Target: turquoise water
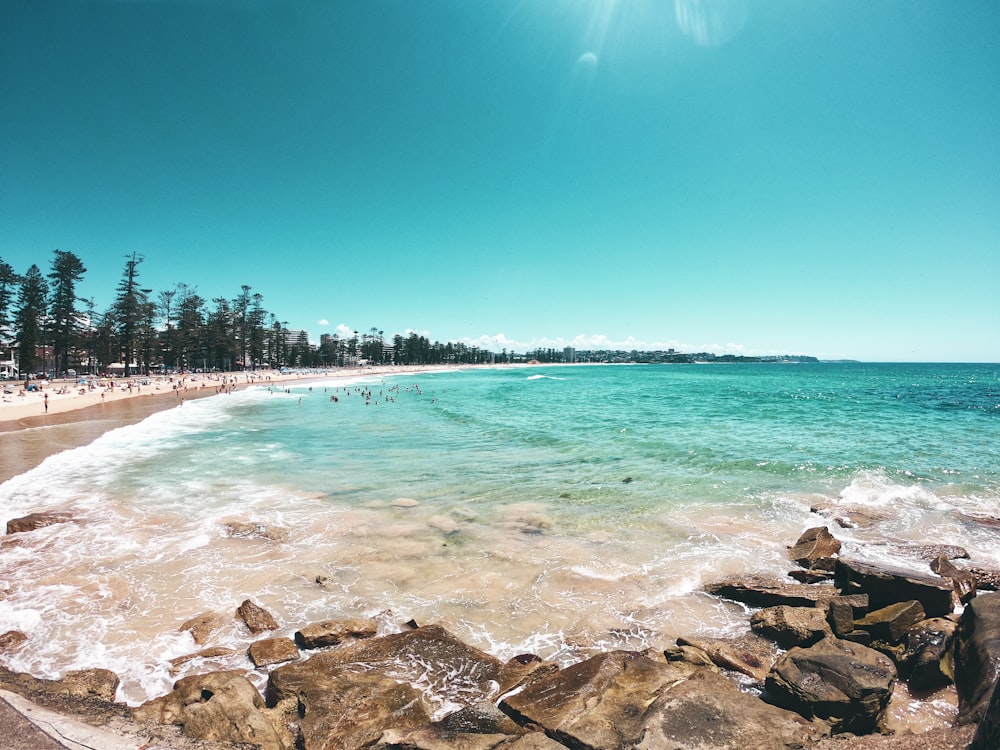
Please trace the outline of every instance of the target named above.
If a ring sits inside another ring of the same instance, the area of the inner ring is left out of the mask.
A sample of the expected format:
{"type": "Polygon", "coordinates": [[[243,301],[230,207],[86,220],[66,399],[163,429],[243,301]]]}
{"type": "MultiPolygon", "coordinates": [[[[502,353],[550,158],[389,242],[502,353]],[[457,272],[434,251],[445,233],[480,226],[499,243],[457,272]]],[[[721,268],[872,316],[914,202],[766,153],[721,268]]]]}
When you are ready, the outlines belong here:
{"type": "MultiPolygon", "coordinates": [[[[698,593],[703,584],[724,574],[757,571],[781,576],[790,569],[785,550],[806,527],[828,524],[850,554],[923,568],[904,545],[931,542],[964,545],[980,566],[1000,567],[997,532],[968,518],[1000,515],[1000,367],[993,365],[878,365],[845,363],[522,367],[396,374],[346,384],[332,377],[194,401],[51,458],[37,468],[0,486],[5,519],[44,509],[69,510],[79,521],[42,529],[0,550],[0,580],[7,581],[0,607],[0,631],[17,627],[38,646],[5,658],[6,665],[48,677],[81,666],[105,666],[123,675],[122,697],[134,703],[164,692],[179,674],[207,667],[200,659],[172,672],[168,660],[199,649],[177,626],[202,611],[229,612],[249,596],[276,614],[288,635],[307,621],[357,615],[380,617],[387,629],[399,620],[440,621],[462,637],[503,657],[526,651],[569,662],[602,648],[664,646],[680,635],[737,633],[747,622],[743,609],[698,593]],[[855,517],[861,509],[875,521],[847,529],[834,519],[855,517]]],[[[216,634],[213,643],[244,649],[250,636],[233,625],[216,634]]],[[[241,656],[211,666],[243,666],[241,656]]]]}

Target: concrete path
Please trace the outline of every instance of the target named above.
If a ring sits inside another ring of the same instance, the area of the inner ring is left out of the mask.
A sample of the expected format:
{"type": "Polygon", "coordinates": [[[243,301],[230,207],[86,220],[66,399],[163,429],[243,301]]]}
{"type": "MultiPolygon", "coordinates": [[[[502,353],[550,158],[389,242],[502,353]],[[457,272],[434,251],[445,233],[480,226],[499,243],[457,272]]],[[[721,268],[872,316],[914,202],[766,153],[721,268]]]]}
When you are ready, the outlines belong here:
{"type": "Polygon", "coordinates": [[[39,706],[14,693],[0,690],[0,748],[7,750],[138,750],[139,746],[136,741],[130,741],[110,732],[39,706]]]}

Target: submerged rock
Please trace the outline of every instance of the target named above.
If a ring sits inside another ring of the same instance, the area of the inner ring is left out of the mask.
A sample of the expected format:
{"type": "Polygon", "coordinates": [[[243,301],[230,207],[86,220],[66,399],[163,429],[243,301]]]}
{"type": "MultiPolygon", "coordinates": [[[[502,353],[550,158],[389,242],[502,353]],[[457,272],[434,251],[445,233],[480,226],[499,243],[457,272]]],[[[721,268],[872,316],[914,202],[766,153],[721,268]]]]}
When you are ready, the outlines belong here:
{"type": "Polygon", "coordinates": [[[186,631],[190,632],[196,644],[201,645],[205,644],[214,632],[229,623],[230,619],[218,612],[204,612],[186,621],[179,627],[179,631],[186,631]]]}
{"type": "Polygon", "coordinates": [[[9,520],[6,525],[6,533],[11,534],[20,533],[34,530],[61,523],[69,522],[74,520],[71,514],[63,512],[36,512],[26,516],[9,520]]]}
{"type": "Polygon", "coordinates": [[[22,644],[28,640],[28,635],[16,630],[11,630],[0,635],[0,652],[9,652],[17,649],[22,644]]]}
{"type": "Polygon", "coordinates": [[[269,612],[258,605],[248,598],[237,608],[236,613],[238,617],[242,620],[253,634],[258,634],[264,632],[279,629],[279,624],[269,612]]]}

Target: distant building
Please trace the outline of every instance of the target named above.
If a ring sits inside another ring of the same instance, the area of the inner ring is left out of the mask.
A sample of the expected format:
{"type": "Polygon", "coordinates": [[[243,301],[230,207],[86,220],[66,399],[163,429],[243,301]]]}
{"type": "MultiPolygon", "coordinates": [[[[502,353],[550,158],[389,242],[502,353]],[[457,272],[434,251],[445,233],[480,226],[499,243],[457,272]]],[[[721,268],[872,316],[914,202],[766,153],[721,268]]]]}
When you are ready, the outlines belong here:
{"type": "Polygon", "coordinates": [[[571,347],[565,347],[563,351],[563,361],[565,362],[572,363],[576,362],[576,352],[575,348],[571,347]]]}

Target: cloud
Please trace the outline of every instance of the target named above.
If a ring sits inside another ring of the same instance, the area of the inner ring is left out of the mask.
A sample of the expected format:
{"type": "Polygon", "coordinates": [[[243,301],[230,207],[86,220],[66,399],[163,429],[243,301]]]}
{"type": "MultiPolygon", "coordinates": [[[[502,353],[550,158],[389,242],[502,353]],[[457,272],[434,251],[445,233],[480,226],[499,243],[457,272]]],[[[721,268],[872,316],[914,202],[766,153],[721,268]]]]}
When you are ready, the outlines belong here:
{"type": "Polygon", "coordinates": [[[320,326],[325,327],[329,326],[329,322],[327,319],[323,318],[316,321],[316,324],[320,326]]]}

